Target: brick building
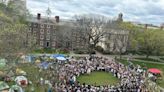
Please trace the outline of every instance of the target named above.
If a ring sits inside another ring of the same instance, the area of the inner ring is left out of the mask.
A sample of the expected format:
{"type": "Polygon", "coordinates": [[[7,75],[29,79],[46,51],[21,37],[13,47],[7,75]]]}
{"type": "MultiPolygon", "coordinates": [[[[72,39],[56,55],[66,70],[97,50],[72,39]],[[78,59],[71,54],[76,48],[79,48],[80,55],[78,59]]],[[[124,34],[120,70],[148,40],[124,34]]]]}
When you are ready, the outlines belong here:
{"type": "Polygon", "coordinates": [[[59,21],[59,16],[57,16],[53,19],[49,20],[46,18],[41,18],[41,13],[40,15],[38,12],[37,17],[34,17],[30,19],[27,19],[27,20],[29,24],[29,36],[30,34],[34,35],[34,39],[32,40],[36,40],[37,44],[38,44],[39,48],[55,48],[56,46],[56,25],[59,21]]]}
{"type": "Polygon", "coordinates": [[[34,39],[32,40],[36,40],[37,44],[39,48],[65,48],[73,50],[74,49],[83,48],[87,48],[87,45],[85,41],[80,37],[82,33],[81,31],[76,31],[74,25],[74,21],[68,20],[60,20],[59,16],[56,16],[53,18],[42,17],[40,13],[39,14],[38,12],[37,17],[33,17],[28,19],[27,20],[29,24],[29,35],[34,35],[34,39]]]}

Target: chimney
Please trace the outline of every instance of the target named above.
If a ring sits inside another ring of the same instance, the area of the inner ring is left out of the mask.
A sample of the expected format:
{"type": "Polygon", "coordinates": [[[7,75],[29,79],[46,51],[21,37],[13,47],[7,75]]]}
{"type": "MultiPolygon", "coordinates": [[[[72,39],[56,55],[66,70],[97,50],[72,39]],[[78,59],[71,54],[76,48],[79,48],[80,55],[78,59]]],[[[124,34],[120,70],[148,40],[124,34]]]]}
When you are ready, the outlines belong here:
{"type": "Polygon", "coordinates": [[[164,26],[161,25],[160,29],[163,30],[164,26]]]}
{"type": "Polygon", "coordinates": [[[147,29],[148,25],[149,24],[145,24],[145,29],[147,29]]]}
{"type": "Polygon", "coordinates": [[[41,14],[39,12],[37,15],[37,19],[40,20],[41,18],[41,14]]]}
{"type": "Polygon", "coordinates": [[[56,21],[58,24],[60,20],[59,16],[55,16],[56,21]]]}

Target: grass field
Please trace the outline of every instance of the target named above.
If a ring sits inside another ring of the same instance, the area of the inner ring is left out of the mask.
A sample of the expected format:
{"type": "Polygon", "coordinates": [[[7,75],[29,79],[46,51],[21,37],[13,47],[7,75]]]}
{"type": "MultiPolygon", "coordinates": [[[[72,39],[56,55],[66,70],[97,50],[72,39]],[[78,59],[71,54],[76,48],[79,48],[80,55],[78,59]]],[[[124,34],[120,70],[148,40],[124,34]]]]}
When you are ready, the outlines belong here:
{"type": "MultiPolygon", "coordinates": [[[[39,85],[39,86],[36,85],[36,81],[40,79],[41,77],[44,78],[42,73],[39,77],[38,67],[37,69],[35,66],[36,65],[28,64],[22,64],[18,66],[20,69],[24,70],[27,74],[27,78],[31,81],[33,82],[33,87],[35,88],[35,92],[45,92],[46,89],[47,91],[48,86],[44,85],[44,86],[39,85]]],[[[32,86],[32,85],[29,85],[25,88],[26,92],[32,92],[30,91],[32,86]]]]}
{"type": "Polygon", "coordinates": [[[118,83],[120,81],[110,73],[105,72],[101,71],[95,71],[93,72],[89,75],[85,74],[86,75],[80,75],[77,79],[81,84],[84,83],[91,85],[97,86],[102,85],[110,85],[108,84],[114,85],[118,83]]]}
{"type": "MultiPolygon", "coordinates": [[[[148,62],[139,61],[141,60],[136,60],[131,62],[136,65],[137,65],[137,64],[143,67],[147,67],[147,69],[152,68],[156,68],[160,70],[164,73],[164,64],[159,64],[146,61],[148,62]]],[[[164,76],[162,73],[162,79],[157,81],[157,82],[160,86],[164,88],[164,76]]],[[[128,64],[127,60],[121,60],[118,62],[124,63],[122,64],[128,65],[128,64]]]]}

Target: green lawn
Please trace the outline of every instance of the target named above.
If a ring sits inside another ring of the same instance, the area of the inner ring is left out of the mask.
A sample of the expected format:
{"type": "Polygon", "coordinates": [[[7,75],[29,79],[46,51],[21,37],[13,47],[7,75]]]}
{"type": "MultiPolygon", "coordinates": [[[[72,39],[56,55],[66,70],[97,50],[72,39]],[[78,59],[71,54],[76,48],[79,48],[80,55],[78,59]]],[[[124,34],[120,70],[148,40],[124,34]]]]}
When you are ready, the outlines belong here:
{"type": "Polygon", "coordinates": [[[101,71],[95,71],[93,72],[89,75],[85,74],[86,75],[80,75],[77,79],[81,84],[84,83],[91,85],[99,86],[100,85],[110,85],[108,84],[114,85],[118,83],[120,81],[110,73],[105,72],[101,71]]]}
{"type": "MultiPolygon", "coordinates": [[[[35,92],[45,92],[45,89],[49,88],[45,85],[43,86],[38,85],[40,86],[38,86],[36,85],[36,81],[40,79],[41,75],[44,79],[43,74],[42,74],[39,76],[38,68],[35,67],[35,65],[29,64],[22,64],[17,66],[19,67],[19,68],[23,70],[27,73],[27,79],[33,82],[33,85],[35,89],[35,92]]],[[[30,91],[32,86],[32,85],[28,85],[25,89],[26,92],[32,92],[30,91]]],[[[8,84],[12,85],[14,84],[16,84],[12,82],[8,84]]]]}
{"type": "MultiPolygon", "coordinates": [[[[147,67],[147,69],[152,68],[156,68],[160,70],[164,73],[164,64],[161,64],[153,63],[146,61],[148,62],[143,62],[143,59],[142,61],[138,60],[132,61],[132,63],[136,65],[137,65],[137,64],[142,66],[143,67],[147,67]]],[[[162,80],[158,80],[158,82],[157,82],[160,86],[164,88],[164,74],[162,77],[162,80]]],[[[128,64],[127,60],[119,60],[119,62],[124,63],[122,64],[128,65],[128,64]]]]}

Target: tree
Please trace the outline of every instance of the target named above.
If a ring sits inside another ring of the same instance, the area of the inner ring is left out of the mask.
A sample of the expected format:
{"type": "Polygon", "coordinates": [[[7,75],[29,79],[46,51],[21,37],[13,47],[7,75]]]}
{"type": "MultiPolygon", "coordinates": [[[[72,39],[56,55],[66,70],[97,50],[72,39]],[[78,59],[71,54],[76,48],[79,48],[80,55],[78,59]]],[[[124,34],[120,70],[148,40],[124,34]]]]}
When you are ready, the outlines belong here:
{"type": "Polygon", "coordinates": [[[97,16],[88,16],[85,15],[81,16],[76,16],[75,19],[75,24],[76,30],[80,31],[82,32],[81,37],[83,40],[87,41],[88,45],[88,50],[90,51],[96,47],[96,46],[104,36],[104,35],[106,32],[105,28],[106,26],[107,21],[106,21],[105,17],[96,15],[97,16]]]}
{"type": "Polygon", "coordinates": [[[141,32],[139,36],[140,36],[138,39],[139,44],[139,48],[142,52],[146,54],[146,58],[149,58],[149,56],[155,53],[158,53],[162,50],[164,49],[162,48],[164,45],[164,37],[163,36],[164,32],[162,31],[150,29],[148,29],[143,32],[141,32]]]}
{"type": "Polygon", "coordinates": [[[9,61],[13,61],[18,57],[19,53],[23,53],[25,54],[32,50],[35,46],[35,41],[29,39],[32,39],[33,37],[32,35],[28,35],[28,28],[26,24],[22,23],[21,23],[19,19],[18,20],[14,20],[10,15],[2,10],[0,10],[0,18],[3,20],[0,20],[0,31],[1,29],[0,34],[0,57],[2,57],[8,59],[9,61]],[[30,43],[32,44],[27,44],[30,43]]]}
{"type": "Polygon", "coordinates": [[[132,51],[137,52],[138,48],[138,41],[137,40],[139,36],[138,37],[140,30],[141,32],[141,28],[137,26],[136,26],[133,24],[129,22],[121,22],[119,25],[120,29],[125,30],[127,30],[129,32],[128,35],[127,47],[127,51],[132,51]]]}
{"type": "Polygon", "coordinates": [[[124,31],[122,29],[122,32],[119,32],[115,34],[115,39],[113,39],[115,44],[116,44],[117,48],[114,49],[118,49],[118,50],[120,56],[120,60],[122,57],[121,58],[122,55],[126,50],[127,45],[128,41],[128,34],[124,31]]]}

